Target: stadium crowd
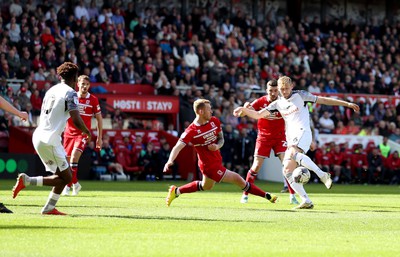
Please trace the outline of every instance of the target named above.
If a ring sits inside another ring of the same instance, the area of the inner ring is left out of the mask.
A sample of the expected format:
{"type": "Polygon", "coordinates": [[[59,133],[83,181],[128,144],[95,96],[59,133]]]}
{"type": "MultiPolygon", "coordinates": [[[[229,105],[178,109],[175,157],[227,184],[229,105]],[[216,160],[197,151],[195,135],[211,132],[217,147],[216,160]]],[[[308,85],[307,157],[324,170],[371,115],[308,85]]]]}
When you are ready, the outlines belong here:
{"type": "MultiPolygon", "coordinates": [[[[323,19],[307,17],[297,25],[288,17],[278,17],[270,13],[262,23],[257,23],[255,19],[240,10],[232,14],[206,7],[196,7],[183,18],[176,8],[163,7],[156,9],[148,7],[138,13],[133,2],[115,1],[112,6],[104,5],[99,8],[93,0],[89,6],[82,0],[71,6],[31,1],[23,5],[18,0],[14,0],[8,8],[3,8],[0,20],[0,93],[19,109],[27,111],[30,115],[29,126],[35,126],[35,118],[39,114],[42,98],[47,89],[58,80],[54,69],[66,60],[79,65],[81,74],[89,75],[91,82],[138,84],[152,84],[157,94],[179,96],[181,101],[181,123],[186,127],[193,118],[192,105],[194,100],[203,97],[210,100],[214,109],[214,114],[223,122],[226,137],[223,152],[227,163],[246,170],[253,156],[242,147],[235,154],[225,153],[237,147],[231,147],[249,137],[252,143],[256,134],[254,120],[234,117],[232,113],[235,108],[262,95],[267,82],[284,74],[292,78],[296,89],[303,89],[313,93],[346,93],[400,95],[400,67],[399,38],[400,22],[380,21],[374,18],[366,24],[359,24],[350,19],[323,19]],[[8,79],[24,79],[20,89],[14,92],[7,84],[8,79]],[[38,89],[36,81],[46,81],[44,89],[38,89]]],[[[400,107],[379,102],[373,105],[368,101],[359,101],[361,114],[346,112],[343,108],[310,106],[315,127],[320,133],[366,135],[381,135],[400,143],[400,107]]],[[[342,175],[350,173],[345,171],[335,171],[338,177],[336,181],[350,182],[361,181],[371,183],[379,178],[368,174],[380,172],[379,182],[398,183],[399,171],[391,169],[389,160],[398,158],[398,152],[384,156],[385,171],[370,171],[363,180],[352,165],[352,158],[342,167],[352,170],[353,177],[342,175]]],[[[9,125],[21,125],[17,119],[12,119],[5,114],[1,119],[1,130],[6,131],[9,125]]],[[[333,153],[336,146],[320,146],[320,151],[333,153]]],[[[144,127],[139,121],[134,121],[133,128],[144,127]]],[[[113,120],[117,123],[121,114],[112,114],[113,120]]],[[[365,155],[373,152],[365,151],[365,155]]]]}

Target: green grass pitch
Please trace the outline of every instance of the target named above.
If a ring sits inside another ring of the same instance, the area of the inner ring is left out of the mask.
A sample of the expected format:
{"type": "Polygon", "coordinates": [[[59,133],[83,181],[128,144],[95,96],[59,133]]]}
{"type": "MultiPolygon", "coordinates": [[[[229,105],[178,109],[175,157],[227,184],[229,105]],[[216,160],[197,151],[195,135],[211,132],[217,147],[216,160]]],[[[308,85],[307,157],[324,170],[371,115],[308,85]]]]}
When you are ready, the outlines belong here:
{"type": "MultiPolygon", "coordinates": [[[[60,211],[67,212],[69,216],[42,216],[39,212],[47,199],[50,188],[46,187],[39,188],[31,187],[24,189],[16,199],[11,199],[11,191],[14,181],[4,179],[0,184],[0,201],[12,210],[15,214],[0,214],[0,256],[75,256],[248,256],[336,256],[400,256],[400,207],[399,186],[336,185],[329,191],[321,184],[305,185],[315,205],[313,210],[293,211],[287,194],[278,193],[279,198],[277,204],[272,204],[262,198],[251,196],[248,204],[239,204],[241,193],[235,186],[225,184],[217,184],[212,191],[182,195],[168,208],[165,204],[166,193],[171,182],[104,182],[82,181],[83,188],[78,197],[61,197],[57,207],[60,211]]],[[[279,192],[283,184],[278,183],[268,183],[257,181],[260,187],[271,192],[279,192]]],[[[176,185],[182,185],[184,181],[177,181],[176,185]]]]}

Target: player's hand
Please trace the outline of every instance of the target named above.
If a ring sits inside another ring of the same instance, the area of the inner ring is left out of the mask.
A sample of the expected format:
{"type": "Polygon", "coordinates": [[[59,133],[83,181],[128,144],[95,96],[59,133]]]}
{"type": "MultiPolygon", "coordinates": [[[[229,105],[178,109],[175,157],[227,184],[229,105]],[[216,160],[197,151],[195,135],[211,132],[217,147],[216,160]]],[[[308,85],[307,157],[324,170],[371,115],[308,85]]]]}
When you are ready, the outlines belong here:
{"type": "Polygon", "coordinates": [[[170,166],[174,165],[172,164],[174,163],[169,161],[164,165],[163,172],[165,173],[169,171],[170,166]]]}
{"type": "Polygon", "coordinates": [[[29,118],[29,116],[27,112],[20,112],[19,118],[20,117],[22,121],[27,121],[29,118]]]}
{"type": "Polygon", "coordinates": [[[348,108],[350,108],[354,110],[354,111],[358,113],[360,110],[360,108],[357,104],[353,103],[349,103],[348,108]]]}
{"type": "Polygon", "coordinates": [[[250,102],[246,102],[243,107],[245,108],[249,108],[251,105],[251,103],[250,102]]]}
{"type": "Polygon", "coordinates": [[[96,140],[96,147],[97,149],[101,149],[102,143],[102,138],[101,138],[98,136],[96,140]]]}
{"type": "Polygon", "coordinates": [[[217,144],[210,144],[209,146],[208,144],[208,149],[211,151],[215,151],[219,149],[217,144]]]}
{"type": "Polygon", "coordinates": [[[243,111],[244,107],[238,107],[233,111],[233,115],[236,117],[239,117],[243,115],[243,111]]]}
{"type": "Polygon", "coordinates": [[[82,132],[83,135],[86,136],[87,143],[88,142],[92,141],[91,140],[91,134],[88,130],[88,132],[82,132]]]}

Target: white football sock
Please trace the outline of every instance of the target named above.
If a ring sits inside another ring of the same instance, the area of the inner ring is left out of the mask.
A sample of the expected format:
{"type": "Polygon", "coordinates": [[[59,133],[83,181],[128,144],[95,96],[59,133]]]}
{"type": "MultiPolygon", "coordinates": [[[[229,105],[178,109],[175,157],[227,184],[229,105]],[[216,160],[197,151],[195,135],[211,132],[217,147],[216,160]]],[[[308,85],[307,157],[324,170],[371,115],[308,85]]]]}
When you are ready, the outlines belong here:
{"type": "Polygon", "coordinates": [[[296,183],[294,181],[292,177],[292,173],[287,173],[285,175],[293,190],[299,195],[303,202],[311,202],[311,201],[308,196],[302,184],[296,183]]]}
{"type": "Polygon", "coordinates": [[[43,176],[38,176],[36,177],[30,177],[29,180],[29,184],[35,186],[41,186],[39,187],[43,186],[43,176]]]}
{"type": "Polygon", "coordinates": [[[56,194],[51,191],[49,195],[48,201],[47,202],[45,206],[44,207],[43,206],[42,213],[50,211],[54,209],[60,197],[60,194],[56,194]]]}
{"type": "Polygon", "coordinates": [[[324,177],[326,173],[319,168],[307,155],[297,152],[294,157],[296,162],[301,166],[303,166],[310,170],[312,170],[319,178],[324,177]]]}

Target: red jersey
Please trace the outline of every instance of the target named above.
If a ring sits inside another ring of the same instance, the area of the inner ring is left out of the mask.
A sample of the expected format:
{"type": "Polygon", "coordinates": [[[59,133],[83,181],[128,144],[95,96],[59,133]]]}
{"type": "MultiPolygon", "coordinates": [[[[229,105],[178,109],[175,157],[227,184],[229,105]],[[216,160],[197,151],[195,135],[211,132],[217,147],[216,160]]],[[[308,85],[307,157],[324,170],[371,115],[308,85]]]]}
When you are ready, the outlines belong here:
{"type": "Polygon", "coordinates": [[[192,143],[197,153],[199,161],[199,166],[201,170],[207,170],[216,166],[220,166],[222,162],[222,158],[219,150],[215,151],[210,151],[207,146],[214,143],[217,143],[218,138],[217,136],[221,131],[220,121],[215,117],[211,117],[210,121],[203,125],[196,124],[195,122],[191,123],[187,129],[182,134],[179,140],[180,140],[186,144],[192,143]]]}
{"type": "MultiPolygon", "coordinates": [[[[88,93],[86,97],[84,98],[78,97],[79,102],[78,106],[79,108],[79,113],[85,124],[88,129],[91,129],[91,120],[93,116],[99,113],[101,113],[101,111],[99,103],[98,98],[93,95],[89,93],[88,93]]],[[[74,125],[71,118],[69,118],[67,122],[67,124],[66,128],[64,132],[64,137],[72,137],[77,136],[82,134],[82,132],[74,126],[74,125]]]]}
{"type": "Polygon", "coordinates": [[[393,154],[389,156],[386,160],[386,164],[387,168],[388,168],[393,171],[397,170],[398,168],[399,170],[400,164],[400,158],[397,157],[397,158],[393,156],[393,154]]]}
{"type": "MultiPolygon", "coordinates": [[[[276,138],[277,134],[282,133],[284,134],[285,128],[285,122],[279,112],[275,112],[277,113],[273,113],[274,117],[263,118],[259,119],[257,124],[258,128],[258,136],[261,137],[271,137],[276,138]]],[[[263,96],[251,102],[251,106],[257,111],[261,110],[268,106],[270,103],[267,98],[267,96],[263,96]]]]}
{"type": "Polygon", "coordinates": [[[330,164],[337,165],[342,165],[343,161],[345,161],[345,154],[342,152],[336,152],[337,151],[334,151],[334,150],[327,154],[330,156],[330,164]]]}

